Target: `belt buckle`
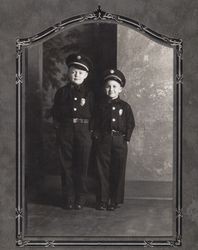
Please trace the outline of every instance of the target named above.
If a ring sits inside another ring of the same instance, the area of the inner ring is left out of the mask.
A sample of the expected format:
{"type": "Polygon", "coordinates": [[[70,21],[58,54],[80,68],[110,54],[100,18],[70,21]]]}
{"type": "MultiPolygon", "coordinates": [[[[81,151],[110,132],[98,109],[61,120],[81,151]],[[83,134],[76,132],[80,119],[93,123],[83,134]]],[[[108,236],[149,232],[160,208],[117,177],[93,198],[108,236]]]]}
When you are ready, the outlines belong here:
{"type": "Polygon", "coordinates": [[[122,135],[123,136],[121,132],[120,131],[112,130],[111,131],[111,135],[117,136],[121,136],[122,135]]]}
{"type": "Polygon", "coordinates": [[[116,130],[115,132],[115,130],[111,130],[111,134],[112,136],[115,135],[116,130]]]}
{"type": "Polygon", "coordinates": [[[73,118],[73,123],[77,123],[78,122],[78,118],[73,118]]]}

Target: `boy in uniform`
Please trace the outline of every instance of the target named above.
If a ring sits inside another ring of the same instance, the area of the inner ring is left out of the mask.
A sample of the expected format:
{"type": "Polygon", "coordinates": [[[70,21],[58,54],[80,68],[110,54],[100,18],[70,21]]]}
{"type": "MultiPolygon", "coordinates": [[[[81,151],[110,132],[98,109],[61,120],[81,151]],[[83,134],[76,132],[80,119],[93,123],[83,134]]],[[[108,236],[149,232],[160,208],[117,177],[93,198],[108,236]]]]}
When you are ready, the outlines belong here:
{"type": "Polygon", "coordinates": [[[82,209],[85,202],[86,192],[86,180],[92,142],[91,137],[91,119],[93,111],[93,94],[87,85],[86,80],[90,71],[91,61],[83,55],[77,54],[72,54],[65,60],[68,67],[68,75],[69,83],[66,85],[58,89],[55,95],[53,108],[52,109],[54,123],[57,130],[57,141],[61,167],[62,190],[64,206],[68,209],[74,209],[72,208],[82,209]]]}
{"type": "Polygon", "coordinates": [[[133,113],[129,104],[119,98],[119,94],[121,93],[126,81],[122,72],[116,69],[111,69],[104,72],[104,89],[105,95],[103,100],[98,105],[95,121],[95,131],[94,131],[96,147],[96,167],[98,172],[99,184],[99,204],[97,205],[97,209],[102,210],[115,210],[118,204],[123,203],[124,197],[125,172],[127,156],[127,144],[129,143],[135,124],[133,113]]]}

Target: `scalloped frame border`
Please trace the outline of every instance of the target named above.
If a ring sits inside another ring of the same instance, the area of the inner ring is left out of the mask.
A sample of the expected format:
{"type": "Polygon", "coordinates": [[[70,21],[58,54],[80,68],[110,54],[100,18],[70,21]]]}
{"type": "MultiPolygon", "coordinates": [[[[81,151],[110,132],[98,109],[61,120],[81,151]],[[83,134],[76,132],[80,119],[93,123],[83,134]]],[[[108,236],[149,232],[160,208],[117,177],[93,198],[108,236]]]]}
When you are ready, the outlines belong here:
{"type": "Polygon", "coordinates": [[[97,246],[101,245],[108,246],[142,246],[146,247],[163,246],[167,246],[174,247],[182,245],[182,216],[183,218],[182,209],[182,96],[183,74],[183,43],[181,39],[170,38],[164,35],[162,35],[150,29],[144,25],[138,22],[123,16],[104,12],[99,5],[97,10],[92,13],[79,15],[62,21],[34,36],[27,38],[17,39],[16,42],[16,210],[16,245],[20,247],[29,246],[45,247],[66,246],[97,246]],[[175,64],[174,81],[176,84],[176,92],[175,96],[176,100],[176,156],[176,167],[175,165],[176,181],[175,185],[176,193],[176,208],[175,212],[176,220],[176,234],[175,239],[171,240],[159,240],[132,240],[136,237],[131,237],[131,240],[114,241],[98,240],[91,241],[81,240],[76,241],[72,240],[67,241],[61,240],[38,240],[26,239],[24,235],[23,228],[24,211],[23,204],[23,185],[22,152],[22,85],[24,84],[22,68],[23,50],[29,46],[44,40],[53,34],[61,32],[67,27],[73,24],[88,23],[90,22],[108,22],[126,25],[157,41],[170,46],[174,48],[175,64]]]}

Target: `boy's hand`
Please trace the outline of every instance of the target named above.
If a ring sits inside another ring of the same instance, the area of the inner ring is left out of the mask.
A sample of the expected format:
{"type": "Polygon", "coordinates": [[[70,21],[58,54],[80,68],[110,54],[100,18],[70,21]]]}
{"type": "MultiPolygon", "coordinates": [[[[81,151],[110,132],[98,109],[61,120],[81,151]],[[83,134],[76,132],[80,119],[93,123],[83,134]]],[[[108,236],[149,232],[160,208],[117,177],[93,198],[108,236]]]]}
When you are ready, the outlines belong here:
{"type": "Polygon", "coordinates": [[[92,138],[94,139],[98,139],[99,138],[99,134],[96,132],[92,132],[92,138]]]}
{"type": "Polygon", "coordinates": [[[53,121],[53,125],[55,129],[58,129],[59,127],[59,122],[55,121],[53,121]]]}
{"type": "Polygon", "coordinates": [[[129,145],[129,141],[125,139],[127,138],[124,137],[125,142],[126,140],[127,145],[129,145]]]}

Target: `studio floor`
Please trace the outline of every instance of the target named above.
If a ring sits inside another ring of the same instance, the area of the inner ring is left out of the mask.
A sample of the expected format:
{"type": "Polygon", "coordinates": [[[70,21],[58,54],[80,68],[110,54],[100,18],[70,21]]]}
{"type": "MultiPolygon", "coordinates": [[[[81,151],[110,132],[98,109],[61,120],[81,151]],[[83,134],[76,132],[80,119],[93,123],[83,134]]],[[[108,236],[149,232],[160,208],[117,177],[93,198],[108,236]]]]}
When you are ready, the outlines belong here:
{"type": "Polygon", "coordinates": [[[112,212],[113,211],[99,211],[93,208],[85,207],[81,210],[64,210],[60,207],[55,207],[47,205],[29,204],[28,207],[28,215],[27,235],[30,236],[108,236],[172,236],[172,221],[171,217],[172,211],[171,201],[153,200],[125,200],[125,204],[121,207],[112,212]]]}
{"type": "Polygon", "coordinates": [[[53,188],[46,193],[40,193],[40,197],[37,197],[37,200],[33,199],[28,202],[27,207],[27,223],[25,233],[26,236],[86,236],[146,236],[166,236],[168,237],[172,235],[173,231],[173,202],[170,196],[170,185],[159,183],[148,184],[148,188],[144,186],[145,193],[142,192],[137,183],[133,184],[128,183],[126,189],[125,201],[123,205],[114,211],[99,211],[95,209],[92,195],[88,197],[90,201],[82,210],[64,210],[61,206],[61,198],[58,191],[53,188]],[[139,190],[135,196],[135,187],[139,190]],[[150,190],[152,196],[148,194],[150,190]]]}

